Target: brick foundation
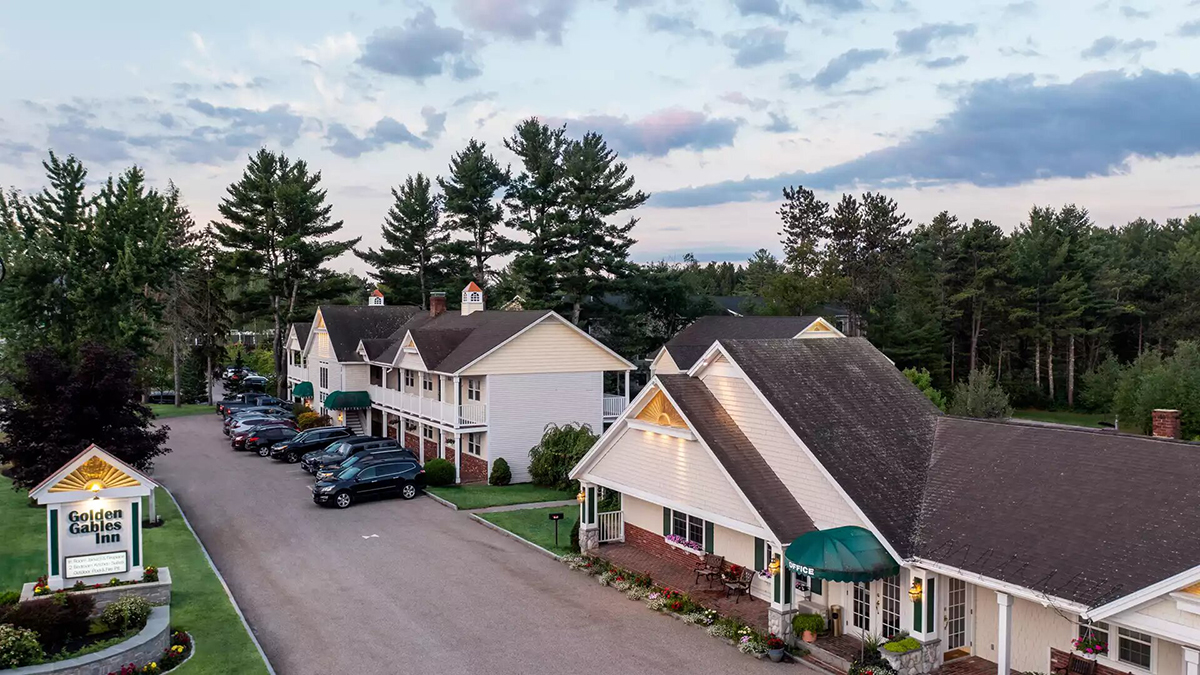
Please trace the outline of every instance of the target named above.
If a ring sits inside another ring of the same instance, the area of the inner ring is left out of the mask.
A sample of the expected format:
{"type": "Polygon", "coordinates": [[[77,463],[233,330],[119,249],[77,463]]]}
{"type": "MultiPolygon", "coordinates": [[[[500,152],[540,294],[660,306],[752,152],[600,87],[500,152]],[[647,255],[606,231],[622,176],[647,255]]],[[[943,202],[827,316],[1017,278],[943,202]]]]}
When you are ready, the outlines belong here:
{"type": "Polygon", "coordinates": [[[488,463],[482,459],[469,454],[464,453],[462,457],[462,463],[460,471],[461,475],[461,482],[486,482],[488,479],[488,463]]]}
{"type": "Polygon", "coordinates": [[[399,431],[396,425],[388,425],[386,432],[386,436],[389,438],[399,440],[399,431]]]}
{"type": "Polygon", "coordinates": [[[427,462],[438,457],[438,447],[436,441],[423,440],[423,461],[427,462]]]}
{"type": "Polygon", "coordinates": [[[415,452],[419,452],[420,444],[418,437],[414,434],[408,433],[404,433],[404,447],[415,452]]]}
{"type": "Polygon", "coordinates": [[[689,553],[666,542],[663,535],[646,530],[642,528],[626,523],[624,525],[625,539],[627,543],[647,551],[652,554],[670,561],[686,568],[693,568],[700,559],[698,555],[689,553]]]}
{"type": "MultiPolygon", "coordinates": [[[[1050,673],[1065,668],[1069,660],[1070,652],[1063,651],[1051,648],[1050,653],[1050,673]]],[[[1094,673],[1094,675],[1129,675],[1128,671],[1120,670],[1097,663],[1094,673]]],[[[1115,650],[1116,646],[1115,642],[1110,644],[1110,648],[1115,650]]]]}
{"type": "Polygon", "coordinates": [[[444,458],[448,461],[453,464],[455,461],[455,448],[451,445],[446,445],[444,449],[444,458]]]}

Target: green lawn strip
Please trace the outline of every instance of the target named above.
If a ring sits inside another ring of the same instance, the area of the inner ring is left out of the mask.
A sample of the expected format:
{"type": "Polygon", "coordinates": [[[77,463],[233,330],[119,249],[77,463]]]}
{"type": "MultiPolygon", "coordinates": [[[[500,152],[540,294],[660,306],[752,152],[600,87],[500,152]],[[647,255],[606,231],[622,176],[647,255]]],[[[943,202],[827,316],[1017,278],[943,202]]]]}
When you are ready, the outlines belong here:
{"type": "Polygon", "coordinates": [[[484,513],[478,515],[489,522],[559,555],[566,555],[572,553],[570,546],[570,532],[578,518],[578,507],[543,507],[521,510],[484,513]],[[555,523],[548,518],[550,513],[562,513],[564,517],[558,523],[558,546],[555,546],[555,523]]]}
{"type": "Polygon", "coordinates": [[[26,490],[14,490],[11,478],[0,478],[0,539],[3,543],[0,547],[0,591],[20,591],[24,583],[36,581],[37,577],[47,573],[46,546],[46,531],[47,523],[45,510],[41,507],[30,507],[26,490]]]}
{"type": "Polygon", "coordinates": [[[471,509],[518,504],[565,500],[574,498],[574,493],[534,485],[530,483],[523,483],[504,486],[474,485],[427,488],[429,492],[456,505],[461,509],[471,509]]]}
{"type": "Polygon", "coordinates": [[[1113,422],[1113,416],[1108,414],[1071,412],[1067,411],[1050,411],[1031,409],[1023,409],[1013,411],[1013,418],[1086,427],[1095,429],[1104,428],[1099,426],[1100,421],[1113,422]]]}
{"type": "Polygon", "coordinates": [[[205,404],[189,404],[183,405],[177,408],[172,404],[148,404],[157,418],[166,418],[197,415],[200,414],[213,414],[216,407],[205,404]]]}

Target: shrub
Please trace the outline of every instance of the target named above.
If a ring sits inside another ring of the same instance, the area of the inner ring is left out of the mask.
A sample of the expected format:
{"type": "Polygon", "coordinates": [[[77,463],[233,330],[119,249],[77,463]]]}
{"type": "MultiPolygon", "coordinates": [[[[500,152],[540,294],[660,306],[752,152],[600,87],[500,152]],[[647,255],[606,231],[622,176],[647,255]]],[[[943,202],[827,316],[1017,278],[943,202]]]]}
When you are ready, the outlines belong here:
{"type": "Polygon", "coordinates": [[[728,640],[732,640],[736,638],[743,625],[735,619],[727,617],[718,618],[709,628],[708,632],[711,636],[728,640]]]}
{"type": "Polygon", "coordinates": [[[570,550],[577,553],[580,551],[579,534],[580,524],[578,517],[573,524],[570,533],[570,550]]]}
{"type": "Polygon", "coordinates": [[[37,634],[31,630],[7,624],[0,624],[0,669],[14,668],[35,663],[41,660],[44,656],[44,651],[39,643],[37,634]]]}
{"type": "Polygon", "coordinates": [[[314,412],[310,406],[301,401],[293,402],[292,411],[293,415],[298,419],[301,415],[314,412]]]}
{"type": "Polygon", "coordinates": [[[807,614],[798,614],[793,617],[792,624],[794,632],[798,634],[808,631],[815,634],[825,631],[825,619],[823,615],[812,613],[807,614]]]}
{"type": "Polygon", "coordinates": [[[1007,395],[995,380],[994,371],[986,365],[979,369],[970,372],[967,383],[960,382],[954,386],[952,401],[948,411],[952,415],[975,418],[1007,418],[1012,416],[1012,409],[1007,395]]]}
{"type": "Polygon", "coordinates": [[[425,463],[424,465],[427,484],[435,487],[453,484],[455,480],[455,467],[453,463],[441,458],[435,458],[425,463]]]}
{"type": "Polygon", "coordinates": [[[298,429],[302,431],[312,428],[331,426],[331,421],[328,415],[322,415],[315,412],[306,412],[298,416],[296,421],[298,429]]]}
{"type": "Polygon", "coordinates": [[[533,484],[564,490],[577,490],[577,482],[570,479],[568,475],[570,471],[593,445],[597,438],[589,425],[566,424],[561,426],[552,424],[547,426],[540,443],[529,451],[530,461],[529,470],[533,484]]]}
{"type": "Polygon", "coordinates": [[[20,599],[20,591],[5,591],[0,593],[0,608],[4,608],[18,604],[20,599]]]}
{"type": "Polygon", "coordinates": [[[945,395],[933,386],[931,373],[925,368],[918,369],[914,367],[902,370],[902,374],[913,384],[936,406],[942,411],[946,411],[946,402],[945,395]]]}
{"type": "Polygon", "coordinates": [[[507,462],[504,458],[498,458],[493,463],[489,478],[489,484],[497,486],[502,486],[509,485],[512,479],[511,470],[507,462]]]}
{"type": "Polygon", "coordinates": [[[37,599],[22,603],[9,610],[3,621],[16,627],[30,630],[37,634],[40,645],[49,653],[57,652],[71,639],[87,635],[90,627],[90,616],[95,606],[95,599],[91,596],[72,594],[60,594],[54,597],[37,599]]]}
{"type": "Polygon", "coordinates": [[[912,637],[906,637],[902,639],[890,641],[884,644],[882,648],[890,652],[897,653],[906,653],[920,648],[922,644],[912,637]]]}
{"type": "Polygon", "coordinates": [[[109,628],[118,631],[139,630],[145,626],[151,611],[151,606],[148,601],[139,596],[130,594],[121,596],[103,609],[100,618],[109,628]]]}

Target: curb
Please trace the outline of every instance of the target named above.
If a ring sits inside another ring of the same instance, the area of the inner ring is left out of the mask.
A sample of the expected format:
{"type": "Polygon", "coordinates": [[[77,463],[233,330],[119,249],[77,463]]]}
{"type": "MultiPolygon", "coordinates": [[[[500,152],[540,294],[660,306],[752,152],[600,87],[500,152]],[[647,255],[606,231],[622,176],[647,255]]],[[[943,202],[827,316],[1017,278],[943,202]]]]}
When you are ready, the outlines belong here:
{"type": "MultiPolygon", "coordinates": [[[[277,675],[262,647],[250,626],[226,582],[206,548],[203,542],[195,531],[182,508],[170,490],[160,484],[159,486],[171,499],[180,513],[182,519],[198,544],[207,561],[221,585],[252,642],[260,655],[270,675],[277,675]]],[[[195,652],[195,642],[193,636],[193,655],[195,652]]]]}
{"type": "Polygon", "coordinates": [[[486,520],[474,513],[469,513],[468,516],[476,522],[486,527],[516,540],[530,547],[536,551],[557,561],[562,561],[562,556],[554,553],[516,534],[486,520]]]}
{"type": "Polygon", "coordinates": [[[458,506],[449,501],[442,498],[430,492],[425,491],[425,495],[443,506],[455,511],[459,510],[458,506]]]}
{"type": "Polygon", "coordinates": [[[488,513],[512,511],[540,508],[556,508],[575,507],[579,504],[575,499],[546,502],[536,502],[475,508],[477,509],[468,509],[474,513],[488,513]]]}

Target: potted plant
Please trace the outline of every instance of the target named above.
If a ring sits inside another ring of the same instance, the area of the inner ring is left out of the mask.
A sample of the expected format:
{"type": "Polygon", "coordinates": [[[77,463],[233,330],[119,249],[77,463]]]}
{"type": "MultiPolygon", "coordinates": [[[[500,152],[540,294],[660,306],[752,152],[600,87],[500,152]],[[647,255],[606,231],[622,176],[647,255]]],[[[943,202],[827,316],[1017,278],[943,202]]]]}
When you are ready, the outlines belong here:
{"type": "Polygon", "coordinates": [[[816,634],[824,631],[825,627],[825,620],[823,615],[814,613],[807,614],[798,614],[793,617],[793,628],[794,632],[801,635],[801,638],[804,642],[811,643],[815,641],[816,634]]]}
{"type": "Polygon", "coordinates": [[[781,661],[783,657],[785,646],[785,642],[780,638],[773,634],[769,634],[766,639],[767,654],[771,661],[777,663],[781,661]]]}
{"type": "Polygon", "coordinates": [[[1089,632],[1086,636],[1079,637],[1072,640],[1074,649],[1082,654],[1087,659],[1095,660],[1099,654],[1107,653],[1107,644],[1098,639],[1097,637],[1089,632]]]}

